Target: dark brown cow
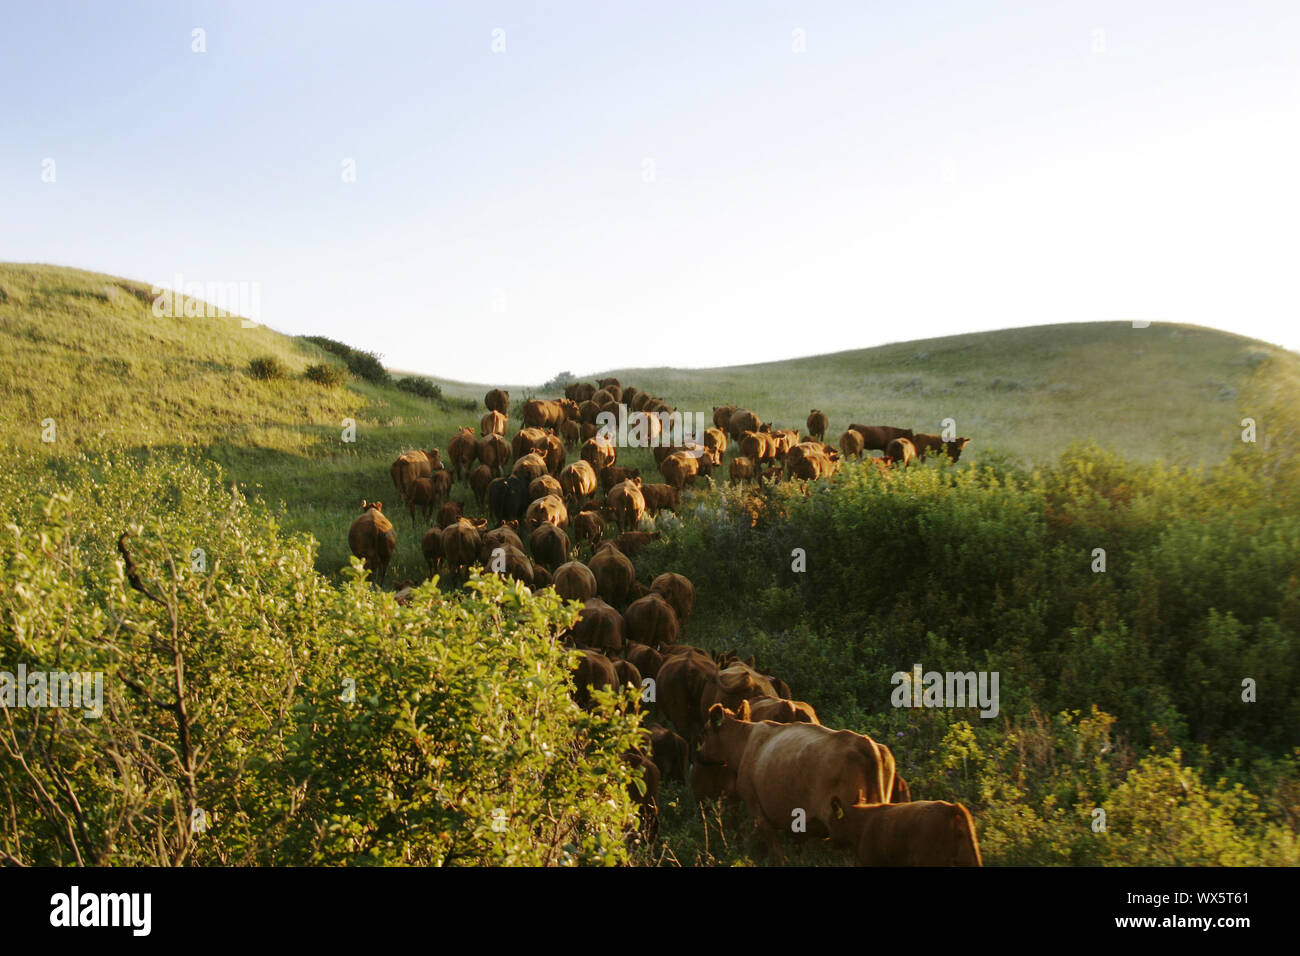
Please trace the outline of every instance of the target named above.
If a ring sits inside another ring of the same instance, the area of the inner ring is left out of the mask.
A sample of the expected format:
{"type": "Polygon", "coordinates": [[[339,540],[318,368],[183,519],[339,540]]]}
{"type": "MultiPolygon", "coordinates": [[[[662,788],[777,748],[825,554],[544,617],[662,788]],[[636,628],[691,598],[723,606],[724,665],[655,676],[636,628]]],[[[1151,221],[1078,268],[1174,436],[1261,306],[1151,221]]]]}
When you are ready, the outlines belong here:
{"type": "Polygon", "coordinates": [[[660,540],[662,533],[657,531],[651,532],[632,531],[621,533],[611,541],[620,551],[629,557],[633,557],[654,541],[660,540]]]}
{"type": "Polygon", "coordinates": [[[396,536],[394,527],[382,513],[382,502],[367,502],[363,500],[362,513],[351,524],[348,535],[349,545],[352,554],[362,559],[365,567],[372,575],[378,572],[378,583],[381,588],[392,556],[396,549],[396,536]]]}
{"type": "Polygon", "coordinates": [[[647,513],[656,514],[665,509],[676,511],[680,506],[680,492],[672,486],[665,483],[653,483],[651,484],[642,484],[641,489],[647,513]]]}
{"type": "Polygon", "coordinates": [[[628,606],[624,616],[627,627],[627,635],[631,640],[654,647],[669,646],[676,642],[680,627],[675,611],[662,594],[652,592],[646,596],[634,601],[628,606]]]}
{"type": "Polygon", "coordinates": [[[599,596],[616,608],[625,607],[629,593],[635,580],[635,569],[630,560],[611,542],[606,542],[597,547],[588,564],[597,581],[597,591],[599,596]]]}
{"type": "Polygon", "coordinates": [[[559,566],[554,573],[554,588],[561,598],[567,601],[585,602],[595,596],[597,586],[595,578],[590,569],[580,561],[569,561],[559,566]]]}
{"type": "Polygon", "coordinates": [[[431,575],[434,573],[438,562],[441,557],[441,528],[432,528],[426,532],[422,539],[421,546],[422,553],[431,575]]]}
{"type": "Polygon", "coordinates": [[[441,548],[443,560],[453,573],[462,573],[477,560],[481,544],[480,529],[486,525],[486,519],[474,520],[462,517],[457,523],[442,530],[442,544],[441,548]]]}
{"type": "Polygon", "coordinates": [[[485,507],[487,491],[493,480],[493,472],[489,466],[480,464],[470,473],[469,480],[470,485],[480,509],[485,507]]]}
{"type": "Polygon", "coordinates": [[[463,471],[467,471],[469,467],[478,456],[478,441],[474,436],[472,428],[464,425],[450,440],[448,444],[448,454],[455,480],[460,480],[463,471]]]}
{"type": "Polygon", "coordinates": [[[412,523],[416,524],[416,510],[420,511],[426,524],[433,509],[437,502],[437,488],[431,478],[414,478],[409,481],[406,487],[405,502],[412,519],[412,523]]]}
{"type": "Polygon", "coordinates": [[[635,665],[643,676],[656,679],[665,658],[660,652],[653,648],[638,642],[625,641],[624,648],[624,657],[635,665]]]}
{"type": "Polygon", "coordinates": [[[898,428],[893,426],[877,425],[849,424],[849,429],[857,432],[862,435],[864,442],[864,448],[884,451],[887,447],[889,442],[897,438],[904,438],[913,439],[913,430],[898,428]]]}
{"type": "Polygon", "coordinates": [[[452,524],[456,523],[463,514],[463,503],[459,501],[447,501],[440,507],[435,523],[439,529],[443,529],[452,524]]]}
{"type": "Polygon", "coordinates": [[[828,418],[824,413],[817,409],[813,409],[808,416],[806,423],[807,430],[810,436],[818,441],[824,441],[826,431],[829,426],[828,418]]]}
{"type": "Polygon", "coordinates": [[[490,572],[509,577],[531,587],[534,583],[534,566],[523,551],[513,545],[507,545],[501,548],[493,549],[486,563],[490,572]]]}
{"type": "Polygon", "coordinates": [[[649,727],[651,756],[659,770],[662,779],[686,781],[689,762],[689,749],[686,740],[679,735],[661,726],[649,727]]]}
{"type": "Polygon", "coordinates": [[[739,440],[745,431],[758,431],[762,423],[758,416],[748,409],[738,409],[731,414],[727,427],[728,434],[735,440],[739,440]]]}
{"type": "Polygon", "coordinates": [[[969,810],[964,805],[940,801],[921,801],[892,804],[884,803],[844,805],[842,796],[836,795],[830,799],[830,834],[833,843],[853,847],[856,863],[861,866],[983,866],[974,824],[969,810]]]}
{"type": "Polygon", "coordinates": [[[729,430],[730,421],[732,416],[737,410],[737,406],[733,405],[713,406],[713,420],[714,426],[724,431],[729,430]]]}
{"type": "Polygon", "coordinates": [[[530,536],[530,549],[535,561],[548,568],[557,568],[569,560],[570,540],[566,532],[547,521],[534,528],[530,536]]]}
{"type": "Polygon", "coordinates": [[[941,453],[954,463],[958,461],[962,452],[970,442],[969,438],[961,437],[947,442],[937,435],[917,433],[912,439],[918,457],[924,457],[929,451],[936,451],[941,453]]]}
{"type": "Polygon", "coordinates": [[[571,635],[574,642],[580,648],[592,648],[611,656],[621,651],[624,646],[626,630],[624,618],[615,608],[599,597],[586,598],[578,620],[572,628],[571,635]]]}
{"type": "Polygon", "coordinates": [[[741,483],[754,479],[756,475],[755,464],[752,459],[742,456],[737,456],[730,462],[730,478],[733,483],[741,483]]]}
{"type": "Polygon", "coordinates": [[[575,539],[577,543],[589,542],[593,548],[598,546],[603,536],[606,522],[604,517],[599,510],[591,510],[585,509],[580,511],[574,520],[574,527],[575,539]]]}
{"type": "Polygon", "coordinates": [[[501,389],[492,389],[485,395],[485,405],[488,410],[492,411],[496,411],[508,416],[509,410],[509,392],[501,389]]]}
{"type": "Polygon", "coordinates": [[[618,466],[607,466],[600,471],[599,478],[599,487],[607,493],[612,488],[621,482],[635,478],[640,479],[640,469],[627,468],[618,466]]]}
{"type": "Polygon", "coordinates": [[[617,673],[612,662],[604,655],[596,651],[583,648],[582,658],[574,672],[575,699],[579,706],[588,711],[593,707],[591,692],[598,689],[616,689],[619,685],[617,673]]]}
{"type": "Polygon", "coordinates": [[[716,681],[717,666],[707,654],[693,648],[686,648],[675,654],[672,648],[667,648],[657,678],[657,703],[663,714],[673,723],[677,730],[692,745],[698,738],[703,726],[700,701],[706,689],[716,681]]]}
{"type": "Polygon", "coordinates": [[[491,552],[497,548],[512,546],[522,551],[523,543],[518,533],[518,522],[513,520],[503,521],[497,528],[481,533],[481,559],[485,564],[490,558],[491,552]]]}
{"type": "Polygon", "coordinates": [[[688,625],[696,598],[696,591],[691,581],[683,575],[673,572],[665,572],[654,578],[650,586],[651,592],[662,594],[674,610],[683,633],[688,625]]]}
{"type": "Polygon", "coordinates": [[[560,425],[559,432],[564,443],[567,448],[571,448],[578,444],[582,439],[581,430],[581,423],[571,420],[567,420],[560,425]]]}
{"type": "Polygon", "coordinates": [[[904,438],[897,438],[890,441],[884,452],[884,460],[891,465],[900,463],[907,468],[917,455],[917,451],[911,440],[904,438]]]}

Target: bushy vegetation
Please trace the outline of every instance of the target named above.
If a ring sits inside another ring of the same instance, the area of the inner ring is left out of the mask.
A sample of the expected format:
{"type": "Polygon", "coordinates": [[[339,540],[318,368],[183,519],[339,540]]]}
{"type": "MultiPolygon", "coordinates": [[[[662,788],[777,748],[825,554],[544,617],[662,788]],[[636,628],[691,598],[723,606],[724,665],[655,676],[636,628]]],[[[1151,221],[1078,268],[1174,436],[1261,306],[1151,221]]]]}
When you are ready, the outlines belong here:
{"type": "Polygon", "coordinates": [[[320,385],[331,388],[342,387],[348,380],[348,371],[340,366],[329,363],[311,364],[306,369],[304,374],[306,379],[320,385]]]}
{"type": "Polygon", "coordinates": [[[578,380],[574,374],[568,371],[562,371],[547,382],[542,387],[542,393],[561,392],[568,385],[578,380]]]}
{"type": "Polygon", "coordinates": [[[251,377],[260,380],[276,380],[286,378],[288,374],[288,369],[279,359],[273,356],[259,356],[249,361],[249,373],[251,377]]]}
{"type": "Polygon", "coordinates": [[[1260,448],[1248,445],[1210,474],[1136,464],[1094,447],[1073,449],[1048,468],[918,467],[883,476],[875,467],[847,466],[832,484],[778,486],[763,494],[731,487],[694,497],[680,532],[643,555],[644,574],[673,569],[693,579],[700,597],[690,631],[715,648],[734,648],[787,679],[796,697],[813,702],[825,722],[887,738],[918,796],[966,801],[991,828],[990,863],[1300,862],[1295,841],[1295,758],[1300,754],[1300,515],[1294,507],[1295,471],[1271,462],[1260,448]],[[983,720],[972,710],[894,708],[891,676],[920,663],[925,671],[998,671],[1001,712],[983,720]],[[1089,813],[1106,808],[1110,828],[1107,842],[1093,842],[1089,813]],[[1094,571],[1095,549],[1105,549],[1105,571],[1094,571]],[[1089,719],[1045,717],[1097,709],[1089,719]],[[1255,681],[1256,699],[1248,703],[1245,680],[1255,681]],[[1181,781],[1171,804],[1169,781],[1181,781]],[[794,569],[801,550],[807,570],[794,569]]]}
{"type": "Polygon", "coordinates": [[[274,517],[223,485],[215,466],[166,461],[146,465],[83,459],[61,477],[38,470],[40,491],[4,472],[0,561],[0,657],[8,669],[102,672],[102,717],[68,709],[5,709],[0,733],[0,860],[29,864],[552,864],[621,862],[634,824],[623,752],[633,740],[637,721],[625,701],[608,694],[590,715],[569,700],[569,658],[555,635],[577,615],[550,592],[537,594],[489,575],[452,596],[426,584],[405,609],[371,587],[355,564],[339,588],[315,572],[312,540],[282,533],[274,517]]]}
{"type": "Polygon", "coordinates": [[[304,336],[303,339],[342,359],[350,371],[358,377],[374,384],[385,385],[393,384],[391,375],[384,367],[377,353],[356,349],[341,342],[322,336],[304,336]]]}
{"type": "Polygon", "coordinates": [[[441,387],[425,378],[415,377],[404,377],[396,380],[397,388],[422,397],[435,400],[442,398],[442,391],[441,387]]]}

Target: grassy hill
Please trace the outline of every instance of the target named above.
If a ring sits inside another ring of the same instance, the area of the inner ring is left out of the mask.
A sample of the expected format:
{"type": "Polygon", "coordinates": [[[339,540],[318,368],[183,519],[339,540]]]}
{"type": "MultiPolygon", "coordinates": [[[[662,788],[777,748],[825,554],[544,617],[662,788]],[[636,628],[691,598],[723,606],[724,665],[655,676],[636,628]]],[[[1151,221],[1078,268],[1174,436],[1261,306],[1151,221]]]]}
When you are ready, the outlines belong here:
{"type": "MultiPolygon", "coordinates": [[[[398,511],[386,467],[400,451],[414,447],[442,447],[458,426],[477,423],[487,385],[440,381],[446,399],[435,401],[354,378],[345,388],[327,389],[301,377],[308,364],[336,360],[309,342],[261,327],[243,328],[238,318],[154,317],[150,287],[130,280],[55,266],[0,264],[0,418],[10,453],[42,459],[109,447],[135,453],[186,447],[217,461],[252,494],[285,503],[288,527],[313,533],[321,544],[319,567],[333,571],[347,563],[346,530],[362,498],[383,500],[398,511]],[[249,361],[258,356],[275,356],[290,370],[283,380],[261,381],[248,374],[249,361]],[[44,420],[55,420],[56,442],[41,441],[44,420]],[[345,418],[356,422],[355,442],[341,440],[345,418]]],[[[1036,327],[942,338],[765,364],[704,369],[620,368],[608,373],[661,395],[684,411],[706,412],[725,401],[741,404],[782,425],[800,425],[813,406],[830,415],[832,442],[850,421],[885,422],[938,432],[942,418],[955,418],[959,433],[975,439],[966,456],[1045,461],[1073,442],[1094,439],[1134,459],[1192,465],[1217,463],[1238,441],[1240,419],[1251,412],[1247,395],[1265,393],[1270,383],[1300,376],[1300,356],[1265,343],[1209,329],[1164,324],[1138,330],[1122,322],[1036,327]]],[[[399,514],[398,579],[423,575],[423,563],[409,518],[399,514]]],[[[625,455],[622,462],[654,471],[647,451],[625,455]]],[[[511,385],[516,416],[525,396],[541,390],[511,385]]],[[[352,343],[383,354],[390,343],[380,340],[352,343]]],[[[1261,421],[1261,441],[1271,436],[1269,422],[1261,421]]]]}

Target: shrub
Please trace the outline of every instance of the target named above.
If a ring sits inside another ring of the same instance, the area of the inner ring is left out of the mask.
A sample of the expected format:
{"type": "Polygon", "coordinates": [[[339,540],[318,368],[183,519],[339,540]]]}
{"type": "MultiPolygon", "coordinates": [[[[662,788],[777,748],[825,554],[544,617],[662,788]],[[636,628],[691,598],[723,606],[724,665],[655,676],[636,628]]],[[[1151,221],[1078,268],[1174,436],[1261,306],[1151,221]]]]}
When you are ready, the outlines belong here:
{"type": "Polygon", "coordinates": [[[285,378],[288,374],[288,369],[278,358],[271,356],[261,356],[251,360],[249,364],[249,373],[251,377],[261,380],[272,380],[285,378]]]}
{"type": "Polygon", "coordinates": [[[343,367],[327,363],[308,365],[304,374],[307,379],[323,386],[332,388],[341,386],[348,381],[348,372],[343,367]]]}
{"type": "Polygon", "coordinates": [[[584,713],[569,698],[571,656],[555,638],[577,615],[551,592],[536,593],[492,575],[472,578],[468,590],[444,594],[431,582],[405,608],[370,586],[356,561],[339,588],[314,570],[314,541],[280,531],[277,516],[226,487],[216,465],[158,459],[144,463],[82,459],[64,478],[0,475],[0,658],[9,668],[102,672],[102,717],[88,717],[79,709],[8,708],[0,738],[0,860],[33,865],[314,864],[545,864],[622,862],[635,811],[626,790],[632,773],[620,757],[637,737],[630,699],[604,693],[596,710],[584,713]],[[117,535],[129,529],[120,555],[117,535]]]}
{"type": "Polygon", "coordinates": [[[557,392],[563,389],[567,385],[578,380],[570,371],[562,371],[542,386],[543,392],[557,392]]]}
{"type": "Polygon", "coordinates": [[[391,375],[383,366],[377,353],[358,350],[341,342],[321,336],[305,336],[304,339],[343,359],[349,370],[359,378],[375,384],[386,385],[392,382],[391,375]]]}
{"type": "Polygon", "coordinates": [[[425,398],[437,400],[442,397],[441,387],[427,379],[415,377],[404,377],[396,381],[396,388],[425,398]]]}

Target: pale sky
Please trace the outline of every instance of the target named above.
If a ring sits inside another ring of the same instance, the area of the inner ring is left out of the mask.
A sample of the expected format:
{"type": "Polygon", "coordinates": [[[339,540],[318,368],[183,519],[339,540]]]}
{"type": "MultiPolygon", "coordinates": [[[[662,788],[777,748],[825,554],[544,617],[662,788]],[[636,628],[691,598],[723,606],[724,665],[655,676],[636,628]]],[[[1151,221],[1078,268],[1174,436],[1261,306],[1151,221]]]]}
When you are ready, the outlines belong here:
{"type": "Polygon", "coordinates": [[[286,333],[328,335],[382,354],[388,365],[467,381],[538,383],[565,369],[581,374],[619,366],[742,364],[1008,326],[1137,318],[1208,325],[1300,350],[1300,2],[874,3],[821,3],[40,3],[4,11],[0,42],[0,261],[53,262],[149,281],[257,282],[263,322],[286,333]]]}

